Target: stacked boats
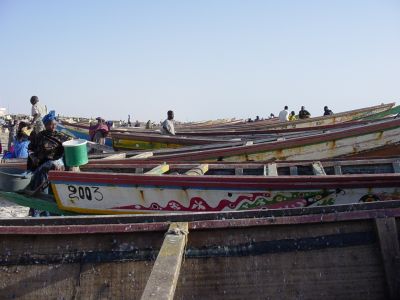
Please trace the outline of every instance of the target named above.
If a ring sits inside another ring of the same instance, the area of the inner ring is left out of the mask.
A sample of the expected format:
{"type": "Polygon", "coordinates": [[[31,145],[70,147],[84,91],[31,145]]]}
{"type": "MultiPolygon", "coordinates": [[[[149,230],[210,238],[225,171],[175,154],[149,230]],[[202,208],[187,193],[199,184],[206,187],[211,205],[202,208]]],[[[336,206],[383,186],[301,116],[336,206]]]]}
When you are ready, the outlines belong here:
{"type": "MultiPolygon", "coordinates": [[[[164,136],[143,130],[139,133],[124,129],[115,129],[110,136],[117,141],[131,139],[140,144],[157,137],[156,141],[148,143],[147,147],[164,143],[162,149],[152,149],[148,151],[133,150],[92,156],[87,165],[80,166],[80,172],[62,171],[50,171],[49,178],[55,201],[61,210],[90,214],[155,213],[210,211],[223,211],[301,207],[356,203],[375,200],[400,199],[400,176],[399,171],[400,147],[400,118],[396,118],[399,108],[390,103],[341,113],[335,115],[283,123],[276,120],[271,120],[249,123],[228,122],[224,124],[193,124],[181,127],[181,134],[189,133],[193,138],[182,136],[164,136]],[[192,146],[184,146],[186,141],[192,146]],[[205,136],[194,136],[198,133],[205,136]]],[[[10,163],[2,167],[17,167],[24,168],[24,164],[10,163]]],[[[66,130],[71,130],[71,126],[65,123],[66,130]]]]}
{"type": "MultiPolygon", "coordinates": [[[[321,299],[400,299],[399,262],[400,253],[398,229],[400,214],[400,127],[399,108],[390,103],[317,118],[281,123],[275,119],[249,123],[237,120],[184,124],[177,126],[177,136],[165,136],[143,128],[114,128],[108,141],[117,152],[90,155],[89,163],[67,171],[49,171],[52,194],[30,196],[0,191],[2,196],[18,203],[64,215],[85,214],[81,216],[0,220],[0,277],[3,283],[0,295],[2,299],[46,297],[72,299],[100,298],[185,299],[191,298],[234,299],[321,299]],[[111,216],[86,216],[91,214],[115,215],[111,216]]],[[[63,128],[80,138],[87,138],[87,125],[62,122],[63,128]]],[[[2,163],[0,176],[7,176],[7,170],[25,170],[24,161],[2,163]]],[[[11,180],[27,180],[14,174],[11,180]]]]}

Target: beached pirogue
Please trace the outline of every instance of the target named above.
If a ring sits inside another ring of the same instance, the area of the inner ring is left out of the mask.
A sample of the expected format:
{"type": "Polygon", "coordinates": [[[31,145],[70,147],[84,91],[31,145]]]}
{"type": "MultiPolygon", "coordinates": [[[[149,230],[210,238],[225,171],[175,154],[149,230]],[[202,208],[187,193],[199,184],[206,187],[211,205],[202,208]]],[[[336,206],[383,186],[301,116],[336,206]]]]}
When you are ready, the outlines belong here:
{"type": "Polygon", "coordinates": [[[127,299],[253,299],[399,299],[399,238],[400,204],[398,200],[373,203],[312,208],[224,213],[202,213],[136,216],[113,216],[13,219],[0,219],[0,299],[127,299]]]}
{"type": "MultiPolygon", "coordinates": [[[[245,144],[237,145],[237,143],[218,144],[218,147],[203,147],[183,149],[170,152],[158,152],[145,160],[177,162],[190,161],[217,162],[215,161],[233,162],[264,161],[287,160],[314,160],[329,159],[337,157],[352,156],[387,156],[400,155],[400,147],[397,146],[400,142],[400,118],[372,122],[371,124],[354,125],[347,128],[309,135],[287,138],[279,138],[275,140],[266,142],[260,142],[255,139],[253,144],[249,143],[245,144]]],[[[118,163],[126,163],[126,160],[109,160],[107,163],[111,164],[118,163]]],[[[99,161],[93,161],[93,163],[106,163],[99,161]]]]}
{"type": "MultiPolygon", "coordinates": [[[[118,150],[176,148],[192,145],[203,145],[213,143],[223,142],[222,137],[228,134],[238,135],[234,132],[245,134],[256,134],[298,131],[298,130],[333,129],[337,126],[340,127],[343,123],[368,117],[377,118],[381,118],[392,113],[390,109],[395,103],[389,103],[340,113],[330,116],[317,117],[293,122],[280,123],[275,120],[268,120],[250,123],[229,123],[225,125],[220,125],[204,127],[194,126],[183,126],[180,130],[178,125],[177,128],[178,133],[181,130],[181,135],[195,135],[199,137],[169,136],[163,136],[153,131],[146,130],[138,128],[116,128],[111,131],[111,137],[107,138],[106,144],[111,145],[111,138],[113,147],[118,150]],[[216,136],[215,138],[201,138],[202,133],[216,136]],[[385,111],[387,113],[382,115],[385,111]]],[[[76,137],[81,138],[88,139],[89,126],[84,124],[73,124],[63,120],[62,125],[76,137]]]]}
{"type": "Polygon", "coordinates": [[[399,159],[381,159],[379,160],[370,160],[326,162],[301,162],[289,164],[218,164],[170,164],[143,164],[115,165],[103,164],[89,165],[83,168],[84,172],[51,171],[49,177],[59,209],[87,214],[160,213],[180,212],[223,211],[287,208],[344,204],[352,203],[400,199],[400,171],[399,159]]]}

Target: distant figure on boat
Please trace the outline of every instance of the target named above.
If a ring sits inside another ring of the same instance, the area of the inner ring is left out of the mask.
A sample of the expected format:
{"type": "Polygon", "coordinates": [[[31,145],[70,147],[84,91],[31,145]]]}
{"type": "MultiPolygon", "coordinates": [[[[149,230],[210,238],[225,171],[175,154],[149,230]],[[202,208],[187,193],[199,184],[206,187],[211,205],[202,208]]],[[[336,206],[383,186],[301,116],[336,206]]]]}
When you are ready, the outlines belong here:
{"type": "Polygon", "coordinates": [[[291,111],[291,112],[288,117],[289,122],[290,121],[294,121],[298,119],[297,118],[295,114],[295,111],[291,111]]]}
{"type": "Polygon", "coordinates": [[[282,122],[286,122],[288,121],[288,117],[289,113],[288,110],[288,106],[286,106],[283,108],[285,109],[280,112],[278,118],[279,116],[279,121],[282,122]]]}
{"type": "Polygon", "coordinates": [[[161,125],[161,133],[165,135],[175,135],[174,123],[173,118],[174,120],[174,112],[171,110],[170,109],[167,113],[167,119],[163,121],[161,125]]]}
{"type": "Polygon", "coordinates": [[[127,126],[130,127],[132,126],[130,119],[130,115],[128,115],[128,119],[127,126]]]}
{"type": "Polygon", "coordinates": [[[268,118],[270,119],[275,118],[275,116],[272,112],[268,118]]]}
{"type": "Polygon", "coordinates": [[[16,135],[17,130],[18,126],[18,120],[16,119],[12,120],[9,120],[7,125],[3,125],[3,128],[7,128],[9,132],[8,137],[8,151],[10,151],[12,147],[14,140],[14,138],[16,135]]]}
{"type": "Polygon", "coordinates": [[[146,124],[146,128],[145,126],[146,129],[151,129],[153,126],[151,122],[151,120],[148,120],[146,124]]]}
{"type": "Polygon", "coordinates": [[[260,117],[258,116],[257,115],[254,121],[256,121],[254,122],[260,121],[260,117]]]}
{"type": "Polygon", "coordinates": [[[311,115],[310,114],[307,110],[306,111],[304,106],[301,106],[301,110],[299,112],[299,119],[305,119],[310,118],[311,115]]]}
{"type": "Polygon", "coordinates": [[[110,128],[106,123],[104,119],[100,117],[97,117],[96,120],[98,121],[96,125],[91,125],[89,128],[89,136],[90,140],[99,144],[104,145],[105,143],[105,139],[108,134],[110,130],[110,128]]]}
{"type": "Polygon", "coordinates": [[[250,118],[248,118],[247,122],[252,122],[254,121],[250,118]]]}
{"type": "Polygon", "coordinates": [[[324,109],[324,115],[323,113],[324,116],[333,115],[332,109],[331,111],[328,107],[329,106],[325,106],[324,109]]]}
{"type": "Polygon", "coordinates": [[[45,129],[45,127],[42,121],[42,119],[47,113],[47,108],[41,104],[39,102],[39,98],[36,96],[32,96],[30,100],[30,102],[32,105],[31,116],[32,114],[33,119],[31,123],[34,127],[34,131],[38,134],[40,132],[45,129]]]}
{"type": "Polygon", "coordinates": [[[140,123],[137,119],[134,126],[135,127],[140,127],[140,123]]]}

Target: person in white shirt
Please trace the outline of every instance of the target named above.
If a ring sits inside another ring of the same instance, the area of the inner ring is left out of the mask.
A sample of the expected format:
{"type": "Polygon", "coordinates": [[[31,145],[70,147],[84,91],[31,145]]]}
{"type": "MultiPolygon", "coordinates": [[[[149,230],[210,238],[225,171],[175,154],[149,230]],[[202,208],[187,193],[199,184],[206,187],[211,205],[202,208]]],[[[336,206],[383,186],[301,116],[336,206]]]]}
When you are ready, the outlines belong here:
{"type": "Polygon", "coordinates": [[[41,131],[45,129],[42,119],[47,113],[47,108],[39,103],[39,100],[37,96],[32,96],[30,100],[30,102],[32,105],[32,109],[31,114],[33,118],[33,119],[31,123],[32,126],[33,124],[35,133],[39,133],[41,131]]]}
{"type": "Polygon", "coordinates": [[[169,110],[167,114],[168,118],[162,123],[161,133],[165,135],[175,135],[175,132],[173,118],[174,120],[174,115],[173,111],[169,110]]]}
{"type": "Polygon", "coordinates": [[[289,113],[288,110],[288,106],[286,106],[285,105],[284,110],[282,110],[279,114],[279,121],[282,122],[287,122],[288,120],[289,113]]]}

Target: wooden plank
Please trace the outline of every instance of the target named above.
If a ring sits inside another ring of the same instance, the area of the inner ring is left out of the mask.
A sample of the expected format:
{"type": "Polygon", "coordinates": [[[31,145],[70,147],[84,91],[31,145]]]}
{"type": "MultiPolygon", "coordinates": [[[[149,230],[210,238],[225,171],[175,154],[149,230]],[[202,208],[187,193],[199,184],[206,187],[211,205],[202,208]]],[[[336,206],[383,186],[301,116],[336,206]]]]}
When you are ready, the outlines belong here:
{"type": "Polygon", "coordinates": [[[276,163],[269,163],[268,166],[268,176],[278,176],[278,173],[276,163]]]}
{"type": "Polygon", "coordinates": [[[297,166],[291,166],[289,167],[290,169],[290,175],[294,176],[292,175],[298,175],[298,170],[297,166]]]}
{"type": "Polygon", "coordinates": [[[235,168],[235,175],[239,175],[237,176],[243,175],[243,168],[235,168]]]}
{"type": "Polygon", "coordinates": [[[188,229],[188,225],[187,221],[182,223],[172,223],[169,228],[148,280],[144,291],[141,298],[142,300],[155,299],[173,299],[182,263],[185,248],[187,240],[188,229]]]}
{"type": "Polygon", "coordinates": [[[114,154],[107,156],[101,159],[104,159],[102,160],[118,159],[122,159],[126,158],[126,153],[118,153],[114,154]]]}
{"type": "Polygon", "coordinates": [[[153,156],[153,152],[142,152],[144,153],[140,153],[126,159],[141,159],[151,157],[153,156]]]}
{"type": "Polygon", "coordinates": [[[245,146],[253,145],[255,143],[252,141],[247,141],[245,144],[245,146]]]}
{"type": "Polygon", "coordinates": [[[376,230],[378,235],[381,252],[382,257],[384,265],[386,280],[389,289],[389,293],[390,299],[400,299],[400,251],[396,221],[394,217],[389,218],[379,218],[375,219],[376,230]]]}
{"type": "Polygon", "coordinates": [[[341,166],[342,165],[336,164],[334,166],[334,171],[335,175],[342,175],[342,171],[341,166]]]}
{"type": "Polygon", "coordinates": [[[394,173],[400,173],[400,161],[395,161],[392,163],[393,167],[394,173]]]}
{"type": "Polygon", "coordinates": [[[203,175],[208,171],[209,165],[207,164],[201,164],[191,169],[184,174],[186,175],[195,176],[199,175],[203,175]]]}
{"type": "Polygon", "coordinates": [[[313,169],[314,175],[321,176],[326,176],[325,170],[324,169],[320,161],[317,161],[312,163],[312,167],[313,169]]]}
{"type": "Polygon", "coordinates": [[[150,175],[160,175],[168,171],[169,169],[169,165],[164,163],[164,164],[159,165],[152,169],[146,172],[145,174],[150,175]]]}

